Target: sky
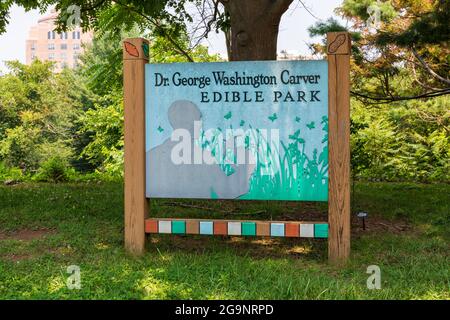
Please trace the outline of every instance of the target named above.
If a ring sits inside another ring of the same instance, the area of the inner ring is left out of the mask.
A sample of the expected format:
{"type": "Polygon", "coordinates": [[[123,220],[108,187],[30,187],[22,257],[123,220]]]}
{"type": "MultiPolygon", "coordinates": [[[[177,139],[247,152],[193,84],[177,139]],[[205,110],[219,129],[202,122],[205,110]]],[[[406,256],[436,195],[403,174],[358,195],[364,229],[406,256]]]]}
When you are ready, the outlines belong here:
{"type": "MultiPolygon", "coordinates": [[[[306,42],[310,41],[307,30],[308,27],[321,20],[325,20],[335,15],[333,10],[341,4],[343,0],[303,0],[303,2],[314,16],[314,17],[304,9],[298,1],[295,1],[284,15],[281,21],[278,42],[278,52],[282,50],[292,50],[304,55],[308,55],[309,53],[306,42]]],[[[38,10],[34,10],[26,12],[21,7],[13,6],[10,12],[10,21],[6,33],[0,34],[0,71],[6,72],[5,68],[4,61],[11,60],[18,60],[25,63],[25,42],[28,35],[28,31],[31,26],[35,24],[41,15],[38,10]]],[[[204,44],[208,46],[210,53],[218,53],[226,57],[226,48],[223,36],[222,34],[217,35],[213,32],[204,44]]]]}

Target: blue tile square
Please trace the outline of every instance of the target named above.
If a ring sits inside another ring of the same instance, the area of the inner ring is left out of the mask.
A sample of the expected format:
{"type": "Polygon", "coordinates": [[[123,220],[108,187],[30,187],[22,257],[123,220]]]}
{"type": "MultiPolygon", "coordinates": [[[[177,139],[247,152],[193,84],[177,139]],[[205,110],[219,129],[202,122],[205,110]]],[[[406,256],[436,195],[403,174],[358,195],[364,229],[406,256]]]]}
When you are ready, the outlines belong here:
{"type": "Polygon", "coordinates": [[[270,232],[271,236],[280,237],[284,237],[285,235],[285,227],[284,223],[271,223],[271,228],[270,232]]]}
{"type": "Polygon", "coordinates": [[[213,233],[213,222],[211,221],[200,221],[200,234],[208,235],[212,235],[213,233]]]}

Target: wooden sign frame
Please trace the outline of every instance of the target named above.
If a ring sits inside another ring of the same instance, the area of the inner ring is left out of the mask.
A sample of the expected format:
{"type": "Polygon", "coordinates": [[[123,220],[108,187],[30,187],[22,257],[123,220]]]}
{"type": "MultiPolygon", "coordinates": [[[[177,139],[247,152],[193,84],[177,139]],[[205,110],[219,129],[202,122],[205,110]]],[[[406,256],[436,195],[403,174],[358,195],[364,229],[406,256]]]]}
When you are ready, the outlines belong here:
{"type": "MultiPolygon", "coordinates": [[[[125,167],[124,182],[125,249],[132,254],[142,254],[145,250],[145,233],[193,233],[186,230],[190,226],[210,223],[217,226],[217,230],[213,229],[213,234],[233,234],[230,228],[238,228],[243,236],[242,229],[251,230],[251,235],[270,235],[270,228],[282,227],[284,236],[298,236],[303,224],[304,229],[321,230],[326,223],[320,222],[269,222],[247,221],[243,222],[223,220],[173,219],[148,219],[148,200],[145,195],[145,66],[149,57],[149,42],[141,38],[130,38],[123,41],[124,103],[124,158],[125,167]]],[[[350,65],[351,43],[349,33],[345,32],[327,33],[328,82],[329,160],[328,224],[327,232],[329,261],[335,263],[345,262],[350,255],[350,65]]]]}

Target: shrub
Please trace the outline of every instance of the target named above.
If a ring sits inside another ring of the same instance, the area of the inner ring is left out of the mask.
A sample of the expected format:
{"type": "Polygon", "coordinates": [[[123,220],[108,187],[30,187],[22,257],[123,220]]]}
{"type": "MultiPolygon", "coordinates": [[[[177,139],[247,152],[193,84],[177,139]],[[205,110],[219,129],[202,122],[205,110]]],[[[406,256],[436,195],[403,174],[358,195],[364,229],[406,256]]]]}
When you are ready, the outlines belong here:
{"type": "Polygon", "coordinates": [[[34,180],[38,181],[53,182],[62,182],[70,180],[70,177],[74,170],[68,167],[67,162],[62,158],[58,156],[55,156],[42,163],[41,167],[39,168],[38,172],[34,178],[34,180]]]}
{"type": "Polygon", "coordinates": [[[19,169],[14,167],[12,168],[7,167],[3,162],[0,162],[0,182],[10,181],[19,182],[17,181],[22,181],[27,177],[23,175],[22,170],[19,169]]]}

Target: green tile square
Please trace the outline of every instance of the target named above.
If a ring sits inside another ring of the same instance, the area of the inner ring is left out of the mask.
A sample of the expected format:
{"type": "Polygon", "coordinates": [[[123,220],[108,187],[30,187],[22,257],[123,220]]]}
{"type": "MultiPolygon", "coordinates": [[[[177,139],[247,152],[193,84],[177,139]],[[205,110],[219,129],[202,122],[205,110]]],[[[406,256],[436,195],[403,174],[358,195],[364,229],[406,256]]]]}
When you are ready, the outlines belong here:
{"type": "Polygon", "coordinates": [[[255,236],[256,234],[256,223],[254,222],[242,222],[242,235],[245,236],[255,236]]]}
{"type": "Polygon", "coordinates": [[[314,227],[314,237],[317,238],[328,238],[328,224],[315,224],[314,227]]]}
{"type": "Polygon", "coordinates": [[[185,221],[172,221],[172,233],[175,234],[185,234],[186,232],[186,226],[185,221]]]}

